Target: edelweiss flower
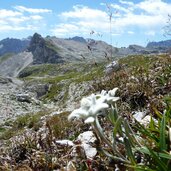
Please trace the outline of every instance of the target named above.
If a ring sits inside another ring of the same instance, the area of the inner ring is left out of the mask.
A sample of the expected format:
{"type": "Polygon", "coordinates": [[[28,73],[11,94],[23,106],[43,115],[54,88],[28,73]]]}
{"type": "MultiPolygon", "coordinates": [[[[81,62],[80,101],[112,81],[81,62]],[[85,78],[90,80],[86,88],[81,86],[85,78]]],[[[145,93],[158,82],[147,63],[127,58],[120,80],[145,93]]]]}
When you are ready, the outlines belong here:
{"type": "Polygon", "coordinates": [[[96,95],[97,98],[98,96],[100,101],[101,100],[103,102],[109,103],[109,104],[118,100],[119,100],[119,97],[115,97],[115,94],[118,88],[114,88],[114,89],[109,91],[108,93],[104,90],[102,90],[101,94],[96,95]]]}
{"type": "Polygon", "coordinates": [[[69,115],[68,119],[71,120],[74,118],[77,118],[84,119],[85,124],[86,123],[90,123],[94,122],[96,117],[98,116],[96,115],[99,115],[101,111],[103,111],[109,107],[108,104],[103,102],[99,99],[98,100],[94,94],[92,94],[92,95],[86,98],[83,98],[81,101],[81,106],[80,108],[75,110],[69,115]]]}

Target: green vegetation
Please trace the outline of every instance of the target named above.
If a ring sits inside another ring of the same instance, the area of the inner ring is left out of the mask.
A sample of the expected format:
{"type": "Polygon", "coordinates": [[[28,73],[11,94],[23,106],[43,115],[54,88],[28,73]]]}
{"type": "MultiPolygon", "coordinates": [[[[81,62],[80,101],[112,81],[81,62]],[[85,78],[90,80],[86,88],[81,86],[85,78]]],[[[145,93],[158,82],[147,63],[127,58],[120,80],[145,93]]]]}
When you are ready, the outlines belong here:
{"type": "MultiPolygon", "coordinates": [[[[92,64],[88,63],[89,64],[82,63],[78,63],[70,64],[72,63],[68,63],[66,64],[52,64],[36,65],[30,66],[23,70],[20,74],[20,78],[21,78],[28,82],[28,84],[35,84],[35,82],[39,83],[48,84],[50,85],[50,88],[47,93],[43,98],[45,100],[55,100],[55,96],[59,94],[62,91],[66,92],[64,96],[61,100],[66,100],[68,95],[68,89],[71,83],[73,83],[77,84],[85,82],[92,81],[101,77],[104,75],[104,63],[100,63],[97,65],[92,64]]],[[[63,103],[62,101],[60,102],[63,103]]]]}
{"type": "Polygon", "coordinates": [[[35,130],[36,132],[42,125],[43,124],[39,122],[41,117],[45,115],[48,115],[50,111],[40,111],[40,112],[32,114],[28,114],[21,116],[17,117],[16,120],[13,121],[9,121],[5,123],[5,124],[1,126],[0,131],[0,137],[1,141],[3,139],[7,140],[12,137],[20,134],[26,129],[24,128],[31,128],[35,130]],[[4,126],[9,126],[9,128],[6,128],[5,130],[4,126]]]}
{"type": "Polygon", "coordinates": [[[157,56],[152,56],[136,55],[132,55],[130,56],[129,56],[125,58],[120,59],[120,63],[125,64],[127,64],[128,67],[141,67],[141,65],[144,69],[148,69],[150,64],[156,57],[157,56]]]}
{"type": "MultiPolygon", "coordinates": [[[[125,57],[118,60],[121,66],[119,70],[109,75],[105,75],[104,70],[106,63],[99,63],[96,65],[88,63],[85,64],[81,63],[53,65],[52,64],[31,66],[25,69],[26,75],[23,77],[29,86],[36,83],[50,84],[47,94],[42,97],[45,101],[55,101],[57,96],[64,91],[63,97],[57,99],[62,104],[67,103],[67,99],[69,95],[68,91],[71,84],[79,85],[92,84],[92,90],[88,90],[84,95],[89,95],[92,93],[99,92],[103,90],[112,90],[115,86],[119,88],[117,94],[120,98],[117,105],[117,110],[115,107],[111,110],[107,110],[108,114],[107,117],[98,115],[99,121],[108,140],[113,143],[111,147],[106,144],[94,131],[97,140],[93,145],[97,150],[96,156],[91,160],[87,159],[83,151],[77,138],[79,134],[88,130],[93,130],[89,126],[81,121],[71,122],[67,119],[69,112],[63,112],[59,114],[49,115],[50,111],[43,111],[39,113],[22,116],[18,117],[14,122],[6,122],[5,126],[1,124],[0,131],[0,140],[8,139],[16,135],[18,137],[25,136],[24,132],[26,128],[32,131],[32,135],[28,135],[24,140],[16,145],[17,150],[21,152],[23,148],[26,149],[28,156],[31,156],[31,159],[26,157],[29,162],[29,167],[35,170],[44,170],[48,168],[49,170],[62,169],[67,166],[68,162],[71,161],[75,170],[114,170],[118,167],[121,170],[137,170],[160,171],[160,170],[169,171],[171,166],[170,163],[171,158],[170,153],[170,144],[171,104],[171,95],[170,91],[171,83],[171,58],[167,55],[137,55],[125,57]],[[133,111],[145,111],[147,115],[151,117],[149,124],[144,125],[137,121],[133,117],[133,111]],[[72,156],[73,147],[54,143],[61,139],[72,140],[76,147],[77,155],[72,156]],[[45,115],[46,117],[42,123],[40,118],[45,115]],[[43,134],[39,129],[40,127],[44,129],[43,134]],[[32,152],[36,151],[37,155],[32,152]],[[58,159],[54,160],[55,156],[58,159]]],[[[15,153],[10,154],[15,160],[17,157],[15,153]]],[[[21,159],[19,161],[24,163],[27,160],[21,159]]],[[[8,168],[12,167],[10,162],[8,168]]]]}

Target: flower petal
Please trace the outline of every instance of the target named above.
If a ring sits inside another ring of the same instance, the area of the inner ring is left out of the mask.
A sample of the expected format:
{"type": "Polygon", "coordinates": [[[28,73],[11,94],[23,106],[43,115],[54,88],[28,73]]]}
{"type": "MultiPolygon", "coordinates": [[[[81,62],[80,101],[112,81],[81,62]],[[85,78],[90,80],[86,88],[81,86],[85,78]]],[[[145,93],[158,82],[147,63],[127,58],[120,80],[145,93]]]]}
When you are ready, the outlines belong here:
{"type": "Polygon", "coordinates": [[[95,119],[93,118],[95,117],[89,117],[83,122],[86,123],[93,123],[95,119]]]}
{"type": "Polygon", "coordinates": [[[97,99],[96,102],[97,103],[102,103],[106,102],[106,100],[108,96],[107,94],[106,96],[102,96],[97,99]]]}
{"type": "Polygon", "coordinates": [[[81,107],[86,110],[88,110],[90,108],[91,104],[91,100],[88,98],[83,98],[81,101],[81,107]]]}
{"type": "Polygon", "coordinates": [[[120,99],[119,97],[108,97],[107,100],[108,103],[111,103],[116,101],[120,99]]]}
{"type": "Polygon", "coordinates": [[[94,116],[97,116],[95,115],[99,114],[99,112],[104,110],[110,107],[109,106],[107,103],[97,103],[96,105],[92,105],[89,111],[90,114],[94,116]]]}
{"type": "Polygon", "coordinates": [[[107,91],[106,90],[102,90],[101,93],[101,95],[105,96],[106,94],[107,96],[107,91]]]}
{"type": "Polygon", "coordinates": [[[115,96],[116,92],[118,89],[119,88],[114,88],[114,89],[109,91],[108,94],[113,97],[115,96]]]}
{"type": "Polygon", "coordinates": [[[71,120],[75,118],[86,118],[88,116],[88,112],[87,111],[80,108],[75,110],[68,116],[68,120],[71,120]]]}

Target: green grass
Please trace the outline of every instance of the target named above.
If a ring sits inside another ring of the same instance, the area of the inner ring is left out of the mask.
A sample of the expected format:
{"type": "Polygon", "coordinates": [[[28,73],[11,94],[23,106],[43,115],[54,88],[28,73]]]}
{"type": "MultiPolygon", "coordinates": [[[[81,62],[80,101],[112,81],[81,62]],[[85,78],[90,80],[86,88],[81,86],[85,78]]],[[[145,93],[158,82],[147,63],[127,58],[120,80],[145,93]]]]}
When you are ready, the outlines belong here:
{"type": "Polygon", "coordinates": [[[6,129],[4,127],[0,127],[0,133],[4,132],[6,129]]]}
{"type": "Polygon", "coordinates": [[[7,124],[11,126],[10,127],[9,129],[5,129],[2,125],[0,128],[0,140],[5,139],[3,140],[7,140],[12,137],[16,135],[18,135],[22,133],[25,129],[26,128],[31,128],[35,130],[36,131],[42,126],[40,122],[39,122],[41,117],[45,115],[47,115],[51,112],[49,111],[40,111],[40,112],[28,114],[22,116],[18,116],[15,121],[9,121],[11,122],[7,124]]]}
{"type": "Polygon", "coordinates": [[[65,64],[53,64],[39,65],[35,65],[28,67],[22,71],[21,77],[29,84],[41,83],[44,84],[51,84],[50,88],[48,92],[43,98],[45,101],[48,100],[55,100],[55,96],[59,94],[62,90],[63,91],[65,92],[64,97],[60,100],[62,100],[61,103],[63,103],[62,101],[67,99],[68,95],[68,89],[70,84],[73,83],[79,84],[80,83],[91,81],[98,78],[102,77],[104,73],[104,63],[99,63],[96,67],[94,64],[86,63],[67,63],[65,64]]]}

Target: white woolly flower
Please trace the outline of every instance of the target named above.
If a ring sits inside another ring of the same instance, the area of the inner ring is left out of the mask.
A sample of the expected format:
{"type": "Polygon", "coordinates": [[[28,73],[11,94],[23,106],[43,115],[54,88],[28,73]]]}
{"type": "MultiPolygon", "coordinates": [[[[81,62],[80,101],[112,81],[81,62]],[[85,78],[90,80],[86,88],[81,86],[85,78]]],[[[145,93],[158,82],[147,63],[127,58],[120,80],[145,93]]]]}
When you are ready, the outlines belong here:
{"type": "Polygon", "coordinates": [[[104,90],[99,94],[95,95],[93,94],[88,97],[82,99],[81,102],[81,106],[80,108],[75,110],[69,115],[68,119],[71,120],[75,118],[82,119],[84,119],[84,122],[87,123],[93,123],[99,114],[108,108],[109,108],[109,104],[118,100],[119,100],[119,97],[115,97],[115,94],[118,88],[113,88],[115,89],[111,90],[108,92],[104,90]]]}
{"type": "Polygon", "coordinates": [[[98,100],[94,94],[92,94],[92,95],[86,98],[83,98],[81,101],[81,106],[80,108],[75,110],[69,115],[68,119],[71,120],[75,118],[85,119],[84,120],[84,122],[87,123],[91,123],[95,121],[95,119],[100,112],[105,110],[109,107],[108,104],[103,102],[99,99],[98,100]]]}
{"type": "Polygon", "coordinates": [[[119,97],[115,97],[116,92],[118,88],[113,88],[115,89],[111,90],[107,93],[107,91],[103,90],[101,90],[103,91],[99,94],[95,96],[98,97],[100,101],[105,102],[109,104],[118,100],[119,100],[119,97]]]}

